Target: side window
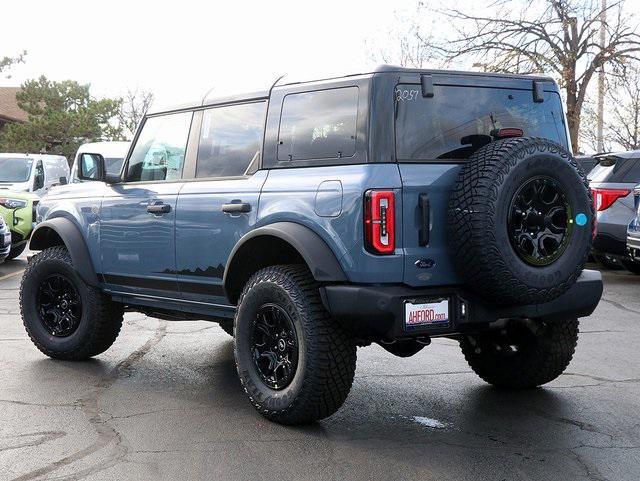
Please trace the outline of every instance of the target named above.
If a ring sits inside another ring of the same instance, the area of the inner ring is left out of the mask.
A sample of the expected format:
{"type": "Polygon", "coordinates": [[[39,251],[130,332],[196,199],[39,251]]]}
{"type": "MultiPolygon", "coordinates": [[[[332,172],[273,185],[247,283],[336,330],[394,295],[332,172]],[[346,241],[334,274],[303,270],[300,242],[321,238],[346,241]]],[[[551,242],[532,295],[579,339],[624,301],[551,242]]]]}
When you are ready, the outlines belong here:
{"type": "Polygon", "coordinates": [[[204,112],[198,150],[196,177],[223,177],[244,175],[250,166],[259,160],[263,137],[266,108],[266,102],[234,105],[209,109],[204,112]]]}
{"type": "Polygon", "coordinates": [[[45,184],[45,174],[43,165],[42,161],[39,160],[36,165],[35,175],[34,180],[34,190],[38,190],[43,188],[45,184]]]}
{"type": "Polygon", "coordinates": [[[172,180],[181,179],[186,148],[192,117],[192,111],[183,113],[171,114],[146,119],[129,160],[126,182],[172,180]]]}
{"type": "Polygon", "coordinates": [[[289,161],[313,159],[331,159],[354,156],[356,147],[356,129],[358,102],[358,87],[353,87],[342,88],[285,95],[283,103],[278,142],[278,161],[289,161]]]}

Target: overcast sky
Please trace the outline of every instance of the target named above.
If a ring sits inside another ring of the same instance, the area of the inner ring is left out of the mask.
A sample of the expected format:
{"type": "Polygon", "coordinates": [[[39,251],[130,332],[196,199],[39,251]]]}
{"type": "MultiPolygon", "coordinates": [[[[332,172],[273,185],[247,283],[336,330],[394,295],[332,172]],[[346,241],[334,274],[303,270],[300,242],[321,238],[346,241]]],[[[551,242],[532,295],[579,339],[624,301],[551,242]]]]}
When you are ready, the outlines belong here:
{"type": "Polygon", "coordinates": [[[18,85],[25,80],[43,74],[54,80],[73,79],[83,83],[91,83],[93,94],[115,96],[130,88],[140,87],[155,92],[158,105],[178,103],[199,98],[213,86],[223,91],[237,85],[241,91],[268,88],[277,76],[287,73],[322,71],[357,71],[372,63],[365,45],[368,39],[383,38],[394,23],[394,12],[414,12],[416,0],[369,1],[325,0],[311,2],[297,1],[157,1],[111,0],[107,2],[64,0],[49,1],[21,0],[3,2],[0,35],[0,57],[27,49],[26,63],[13,68],[11,80],[0,79],[0,85],[18,85]]]}

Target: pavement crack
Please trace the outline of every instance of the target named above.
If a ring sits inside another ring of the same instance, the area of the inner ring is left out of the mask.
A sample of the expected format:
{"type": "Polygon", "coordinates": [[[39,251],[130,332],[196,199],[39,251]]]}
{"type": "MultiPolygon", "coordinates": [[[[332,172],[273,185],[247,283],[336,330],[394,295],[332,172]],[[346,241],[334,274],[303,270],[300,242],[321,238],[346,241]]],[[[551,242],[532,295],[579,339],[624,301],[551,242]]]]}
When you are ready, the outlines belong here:
{"type": "Polygon", "coordinates": [[[537,409],[530,410],[535,414],[545,419],[560,423],[574,426],[579,428],[580,430],[602,435],[606,436],[610,439],[614,439],[613,435],[606,433],[597,429],[597,427],[589,423],[584,422],[568,418],[553,415],[545,411],[537,409]]]}
{"type": "Polygon", "coordinates": [[[602,297],[601,300],[610,304],[619,309],[635,314],[640,315],[640,311],[629,308],[625,306],[619,302],[609,299],[602,297]]]}
{"type": "Polygon", "coordinates": [[[383,373],[379,374],[371,374],[359,375],[357,379],[368,378],[389,378],[412,377],[437,376],[443,376],[461,374],[473,374],[473,372],[469,370],[463,371],[448,371],[428,373],[416,373],[394,374],[383,373]]]}
{"type": "Polygon", "coordinates": [[[94,389],[77,402],[97,434],[97,440],[87,447],[14,479],[14,481],[23,481],[46,477],[52,472],[61,468],[77,462],[113,444],[111,452],[102,460],[87,468],[74,472],[74,479],[80,479],[112,467],[125,459],[129,450],[121,435],[109,422],[110,415],[100,410],[99,401],[102,395],[120,379],[131,376],[133,369],[133,365],[143,357],[166,336],[166,321],[160,321],[155,334],[142,345],[117,364],[103,380],[96,385],[94,389]]]}
{"type": "Polygon", "coordinates": [[[0,437],[0,452],[28,447],[34,447],[57,439],[67,435],[66,431],[43,431],[41,432],[27,433],[0,437]],[[17,444],[4,445],[3,440],[10,439],[14,440],[19,439],[26,439],[26,440],[17,444]],[[34,438],[36,439],[29,440],[29,438],[34,438]]]}

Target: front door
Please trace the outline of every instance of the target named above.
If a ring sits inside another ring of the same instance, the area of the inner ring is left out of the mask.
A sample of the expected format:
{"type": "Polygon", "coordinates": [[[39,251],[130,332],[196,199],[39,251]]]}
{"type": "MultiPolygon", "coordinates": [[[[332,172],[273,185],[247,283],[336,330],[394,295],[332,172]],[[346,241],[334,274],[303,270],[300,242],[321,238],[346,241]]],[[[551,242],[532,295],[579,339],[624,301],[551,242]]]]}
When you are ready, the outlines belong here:
{"type": "Polygon", "coordinates": [[[109,289],[121,292],[175,298],[179,297],[176,278],[175,229],[177,198],[183,185],[182,174],[188,137],[193,113],[187,112],[147,118],[134,146],[126,168],[125,182],[108,187],[102,204],[100,230],[100,241],[102,257],[102,272],[109,289]]]}
{"type": "Polygon", "coordinates": [[[176,221],[177,278],[182,297],[186,300],[220,304],[228,304],[224,296],[222,280],[229,254],[240,238],[253,228],[256,220],[260,191],[267,177],[267,171],[255,171],[260,158],[266,111],[266,102],[254,102],[213,108],[203,111],[195,172],[196,182],[187,182],[179,194],[176,221]]]}

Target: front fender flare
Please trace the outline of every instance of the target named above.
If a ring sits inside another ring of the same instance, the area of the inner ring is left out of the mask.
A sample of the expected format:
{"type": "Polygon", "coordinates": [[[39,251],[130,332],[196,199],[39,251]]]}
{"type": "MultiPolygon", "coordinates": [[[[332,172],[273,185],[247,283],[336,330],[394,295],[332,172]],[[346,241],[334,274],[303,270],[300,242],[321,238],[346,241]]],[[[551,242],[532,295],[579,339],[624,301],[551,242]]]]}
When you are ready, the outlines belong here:
{"type": "Polygon", "coordinates": [[[39,223],[31,237],[29,249],[38,251],[60,244],[58,237],[67,249],[72,259],[74,269],[78,272],[83,281],[92,286],[97,286],[99,282],[91,260],[91,257],[84,238],[75,223],[68,219],[63,217],[59,217],[39,223]]]}

